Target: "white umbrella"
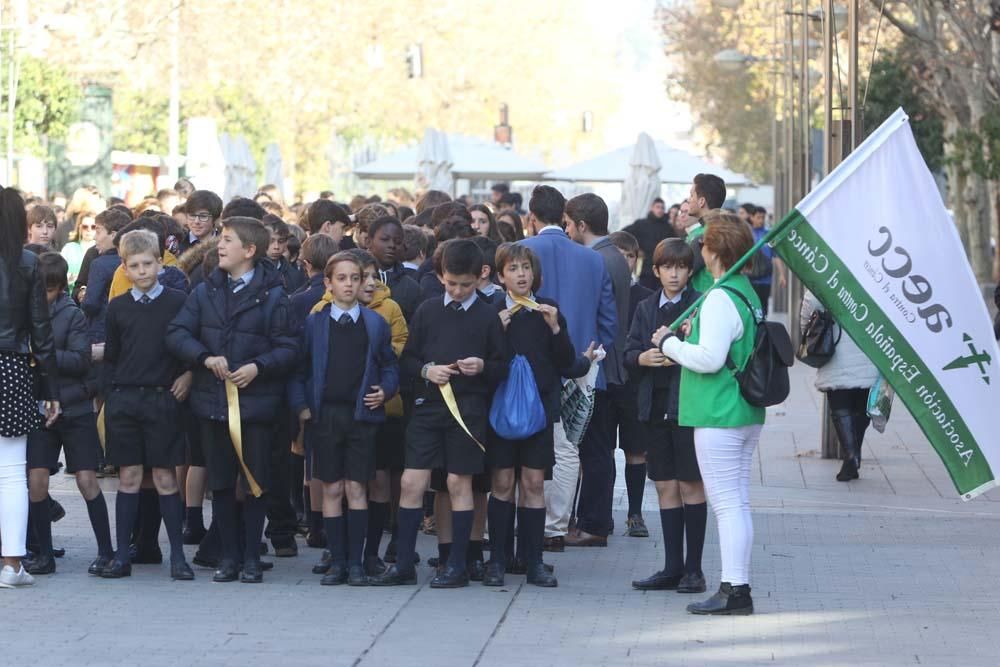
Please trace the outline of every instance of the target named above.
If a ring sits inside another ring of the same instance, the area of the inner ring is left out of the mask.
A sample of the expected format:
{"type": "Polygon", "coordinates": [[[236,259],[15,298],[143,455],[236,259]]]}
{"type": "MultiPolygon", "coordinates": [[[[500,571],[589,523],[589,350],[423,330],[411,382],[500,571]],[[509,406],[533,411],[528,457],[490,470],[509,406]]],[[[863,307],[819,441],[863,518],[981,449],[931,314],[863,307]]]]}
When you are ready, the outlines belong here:
{"type": "Polygon", "coordinates": [[[264,179],[265,184],[274,184],[283,194],[283,183],[284,179],[283,174],[283,164],[280,149],[277,143],[269,143],[266,149],[264,179]]]}
{"type": "Polygon", "coordinates": [[[661,166],[654,141],[644,132],[639,134],[629,162],[629,172],[623,183],[621,203],[618,219],[620,226],[629,224],[633,221],[646,215],[653,201],[660,193],[660,179],[659,174],[661,166]]]}
{"type": "Polygon", "coordinates": [[[222,133],[219,138],[219,144],[223,156],[225,167],[225,185],[222,194],[223,201],[228,202],[235,196],[240,195],[241,185],[241,179],[238,151],[235,139],[227,133],[222,133]]]}
{"type": "Polygon", "coordinates": [[[225,188],[225,161],[217,131],[216,120],[205,117],[193,117],[188,120],[186,171],[186,176],[200,189],[210,190],[214,192],[223,192],[225,188]]]}
{"type": "Polygon", "coordinates": [[[239,162],[241,169],[241,195],[247,197],[251,197],[257,192],[257,166],[249,144],[245,137],[241,135],[238,140],[239,154],[239,162]]]}
{"type": "Polygon", "coordinates": [[[416,189],[437,190],[452,194],[453,184],[451,171],[453,163],[446,135],[432,128],[428,128],[425,132],[424,138],[418,150],[417,165],[416,189]]]}
{"type": "MultiPolygon", "coordinates": [[[[457,134],[448,134],[447,139],[449,151],[453,159],[451,174],[454,179],[483,180],[540,180],[547,169],[543,161],[534,157],[520,154],[514,150],[500,145],[491,140],[457,134]]],[[[407,180],[415,177],[419,146],[413,145],[388,153],[370,161],[357,163],[352,172],[359,178],[377,180],[407,180]]]]}

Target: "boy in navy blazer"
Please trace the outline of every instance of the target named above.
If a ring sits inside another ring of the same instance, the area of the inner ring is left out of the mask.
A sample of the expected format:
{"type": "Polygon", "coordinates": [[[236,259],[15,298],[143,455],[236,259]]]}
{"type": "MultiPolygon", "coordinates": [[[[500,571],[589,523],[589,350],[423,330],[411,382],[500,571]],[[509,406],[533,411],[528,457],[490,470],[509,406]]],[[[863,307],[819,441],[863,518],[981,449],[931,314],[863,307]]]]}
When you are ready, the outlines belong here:
{"type": "Polygon", "coordinates": [[[314,453],[313,475],[322,481],[324,526],[332,561],[321,581],[322,585],[368,585],[363,565],[363,549],[368,526],[367,482],[375,476],[376,459],[375,438],[377,425],[385,421],[384,403],[395,395],[399,386],[399,364],[391,345],[391,331],[384,318],[358,303],[363,268],[357,256],[347,251],[332,256],[325,269],[325,283],[333,298],[329,307],[310,316],[306,322],[304,354],[297,373],[290,387],[290,398],[293,408],[307,425],[306,436],[314,453]],[[348,505],[347,540],[345,545],[342,501],[346,492],[348,505]]]}

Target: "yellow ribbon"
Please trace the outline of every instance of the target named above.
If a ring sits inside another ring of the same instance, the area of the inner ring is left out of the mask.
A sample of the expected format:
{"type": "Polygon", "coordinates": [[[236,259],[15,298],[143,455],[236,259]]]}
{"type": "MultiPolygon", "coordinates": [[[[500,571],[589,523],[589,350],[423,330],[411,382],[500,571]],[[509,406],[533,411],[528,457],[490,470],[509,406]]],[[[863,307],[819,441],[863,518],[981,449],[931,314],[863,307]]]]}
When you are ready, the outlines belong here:
{"type": "Polygon", "coordinates": [[[477,445],[485,453],[485,448],[471,432],[465,423],[460,413],[454,393],[449,382],[439,386],[443,398],[452,416],[465,432],[477,445]]]}
{"type": "Polygon", "coordinates": [[[529,310],[536,310],[539,308],[539,304],[535,301],[524,296],[515,295],[508,292],[509,298],[516,304],[509,309],[512,315],[522,308],[529,310]]]}
{"type": "Polygon", "coordinates": [[[96,426],[102,451],[106,452],[106,442],[105,421],[104,406],[103,404],[96,419],[96,426]]]}
{"type": "Polygon", "coordinates": [[[236,455],[254,498],[259,498],[263,493],[261,489],[244,461],[242,444],[241,421],[239,402],[239,391],[235,384],[226,379],[225,384],[228,412],[228,426],[231,439],[236,455]]]}

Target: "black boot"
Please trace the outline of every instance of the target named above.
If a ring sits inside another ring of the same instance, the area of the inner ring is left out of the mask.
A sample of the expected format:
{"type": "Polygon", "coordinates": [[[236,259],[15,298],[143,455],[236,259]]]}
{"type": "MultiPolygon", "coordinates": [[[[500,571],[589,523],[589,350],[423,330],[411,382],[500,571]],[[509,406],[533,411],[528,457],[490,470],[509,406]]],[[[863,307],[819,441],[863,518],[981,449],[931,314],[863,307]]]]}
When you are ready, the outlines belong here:
{"type": "Polygon", "coordinates": [[[718,592],[706,600],[698,603],[694,603],[687,606],[687,612],[698,615],[749,615],[753,613],[753,602],[750,594],[751,590],[749,584],[734,586],[727,582],[722,582],[718,592]]]}
{"type": "Polygon", "coordinates": [[[859,446],[856,438],[855,423],[855,417],[847,413],[835,413],[832,417],[833,424],[844,453],[844,458],[841,470],[837,473],[836,480],[844,482],[859,478],[858,469],[860,464],[859,455],[859,446]]]}

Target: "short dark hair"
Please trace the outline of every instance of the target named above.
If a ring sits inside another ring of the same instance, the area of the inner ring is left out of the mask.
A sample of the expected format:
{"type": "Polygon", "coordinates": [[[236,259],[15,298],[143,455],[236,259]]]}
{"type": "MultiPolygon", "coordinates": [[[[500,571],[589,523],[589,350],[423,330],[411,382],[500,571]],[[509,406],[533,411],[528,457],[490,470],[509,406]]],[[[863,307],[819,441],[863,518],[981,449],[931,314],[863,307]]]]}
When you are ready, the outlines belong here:
{"type": "Polygon", "coordinates": [[[240,217],[245,218],[249,218],[261,221],[267,212],[262,206],[252,199],[240,197],[236,197],[229,202],[222,210],[221,217],[224,219],[240,217]]]}
{"type": "Polygon", "coordinates": [[[121,229],[119,233],[114,240],[115,247],[120,247],[120,241],[125,234],[138,230],[143,230],[151,232],[156,235],[158,241],[161,258],[165,250],[166,240],[166,230],[161,220],[154,216],[140,216],[139,218],[131,222],[121,229]]]}
{"type": "Polygon", "coordinates": [[[693,182],[694,190],[698,196],[705,198],[706,202],[706,206],[709,210],[720,208],[725,201],[727,192],[726,185],[722,178],[713,174],[708,174],[700,173],[694,176],[693,182]]]}
{"type": "Polygon", "coordinates": [[[507,193],[502,194],[497,204],[505,205],[509,205],[518,208],[520,202],[517,193],[505,192],[507,193]]]}
{"type": "Polygon", "coordinates": [[[493,239],[481,235],[477,235],[471,238],[473,242],[478,246],[483,255],[483,266],[488,266],[490,270],[490,274],[491,278],[496,274],[496,255],[498,244],[493,239]]]}
{"type": "Polygon", "coordinates": [[[566,200],[562,193],[555,188],[547,185],[538,185],[533,190],[528,206],[530,212],[543,223],[562,226],[562,220],[566,205],[566,200]]]}
{"type": "Polygon", "coordinates": [[[65,258],[58,252],[47,251],[40,254],[38,260],[39,272],[46,289],[56,289],[65,290],[68,285],[68,264],[65,258]]]}
{"type": "Polygon", "coordinates": [[[431,226],[435,228],[447,219],[455,217],[463,219],[467,221],[471,226],[472,221],[472,217],[466,206],[457,202],[448,202],[434,207],[430,214],[431,216],[431,226]]]}
{"type": "Polygon", "coordinates": [[[112,209],[119,211],[128,216],[129,220],[135,219],[132,210],[122,203],[123,204],[116,204],[109,206],[109,210],[112,209]]]}
{"type": "Polygon", "coordinates": [[[434,234],[436,242],[440,244],[446,241],[459,238],[468,239],[476,236],[470,222],[458,216],[450,216],[434,227],[434,234]]]}
{"type": "Polygon", "coordinates": [[[652,260],[652,266],[657,267],[663,266],[668,267],[678,266],[692,269],[694,264],[694,252],[690,245],[680,238],[668,238],[657,244],[652,260]]]}
{"type": "Polygon", "coordinates": [[[491,186],[491,190],[499,193],[502,195],[510,192],[510,187],[508,183],[503,182],[499,182],[491,186]]]}
{"type": "Polygon", "coordinates": [[[223,203],[221,198],[214,192],[207,190],[195,190],[186,200],[184,204],[184,212],[192,214],[202,210],[206,211],[212,216],[213,220],[218,220],[222,214],[223,208],[223,203]]]}
{"type": "Polygon", "coordinates": [[[530,261],[533,274],[532,291],[535,292],[541,287],[542,277],[542,270],[541,263],[537,255],[527,246],[520,243],[502,243],[497,250],[495,263],[498,274],[502,274],[504,266],[512,262],[522,259],[526,259],[530,261]]]}
{"type": "Polygon", "coordinates": [[[405,223],[407,219],[415,216],[416,214],[414,210],[410,206],[400,205],[398,208],[398,215],[399,219],[405,223]]]}
{"type": "Polygon", "coordinates": [[[309,205],[306,217],[307,224],[310,234],[318,234],[326,222],[334,223],[339,222],[343,223],[345,228],[349,227],[351,223],[349,215],[342,206],[331,200],[325,199],[321,199],[313,202],[309,205]]]}
{"type": "Polygon", "coordinates": [[[605,236],[608,232],[608,221],[609,215],[607,206],[603,199],[592,193],[585,193],[574,197],[565,204],[565,214],[577,224],[585,223],[590,231],[597,236],[605,236]]]}
{"type": "Polygon", "coordinates": [[[291,233],[289,229],[289,225],[283,221],[280,217],[272,214],[266,214],[261,222],[270,232],[275,234],[281,239],[287,239],[291,233]]]}
{"type": "Polygon", "coordinates": [[[483,254],[479,247],[470,239],[453,239],[442,244],[439,249],[440,255],[440,262],[435,262],[435,272],[443,276],[445,272],[455,275],[473,275],[479,277],[484,263],[483,254]]]}
{"type": "Polygon", "coordinates": [[[112,208],[105,210],[95,216],[95,224],[103,227],[109,233],[113,234],[119,232],[131,222],[130,218],[118,209],[112,208]]]}
{"type": "Polygon", "coordinates": [[[373,255],[364,249],[358,248],[353,248],[347,251],[356,257],[360,263],[363,275],[365,268],[372,266],[378,267],[377,261],[373,255]]]}
{"type": "Polygon", "coordinates": [[[436,190],[429,190],[416,202],[416,213],[418,214],[426,210],[447,202],[451,202],[452,198],[446,193],[436,190]]]}
{"type": "Polygon", "coordinates": [[[339,263],[344,262],[352,263],[359,269],[359,273],[364,274],[364,268],[361,261],[356,254],[351,251],[341,251],[331,256],[324,268],[324,276],[332,281],[334,267],[339,263]]]}
{"type": "Polygon", "coordinates": [[[383,227],[393,225],[398,226],[402,231],[403,227],[402,224],[396,217],[390,216],[381,216],[369,225],[368,230],[369,238],[375,235],[377,231],[383,227]]]}
{"type": "Polygon", "coordinates": [[[426,255],[428,247],[428,239],[426,234],[418,226],[405,224],[403,226],[403,244],[402,261],[406,261],[411,262],[422,254],[426,255]]]}
{"type": "Polygon", "coordinates": [[[339,243],[329,236],[324,234],[316,234],[309,237],[303,241],[300,254],[301,259],[309,262],[314,271],[325,267],[330,257],[331,257],[339,251],[339,243]]]}
{"type": "Polygon", "coordinates": [[[612,244],[621,251],[639,254],[640,248],[637,239],[630,233],[626,231],[617,231],[610,234],[608,237],[612,244]]]}
{"type": "Polygon", "coordinates": [[[334,192],[329,190],[324,190],[319,193],[319,198],[324,200],[333,199],[334,195],[334,192]]]}
{"type": "Polygon", "coordinates": [[[254,263],[264,257],[270,244],[270,232],[259,220],[251,217],[241,216],[223,217],[223,229],[228,229],[234,232],[244,248],[250,245],[255,245],[254,263]]]}
{"type": "Polygon", "coordinates": [[[659,197],[657,197],[653,200],[652,204],[657,204],[657,203],[666,205],[663,199],[659,197]]]}

